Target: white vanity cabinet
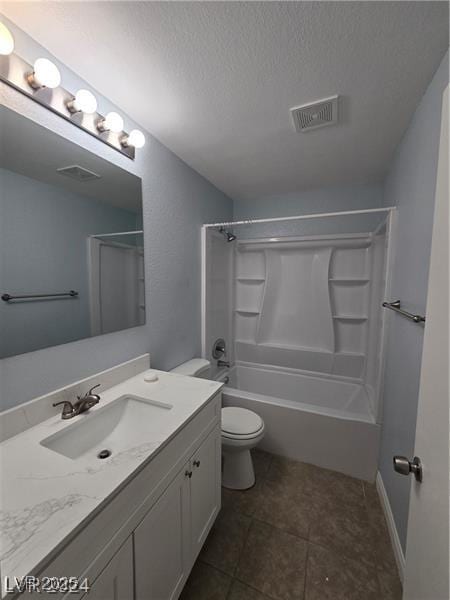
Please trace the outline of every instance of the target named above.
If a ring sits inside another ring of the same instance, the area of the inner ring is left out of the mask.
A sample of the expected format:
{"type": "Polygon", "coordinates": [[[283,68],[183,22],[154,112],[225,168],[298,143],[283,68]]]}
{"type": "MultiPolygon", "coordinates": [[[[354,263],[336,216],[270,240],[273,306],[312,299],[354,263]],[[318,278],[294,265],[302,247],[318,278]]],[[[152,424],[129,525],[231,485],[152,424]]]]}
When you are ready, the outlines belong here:
{"type": "Polygon", "coordinates": [[[98,577],[89,591],[83,596],[83,600],[133,600],[134,575],[133,566],[133,552],[132,537],[130,536],[120,549],[116,553],[112,559],[98,577]]]}
{"type": "Polygon", "coordinates": [[[183,471],[174,480],[134,532],[136,587],[136,600],[161,599],[167,600],[177,598],[186,580],[189,570],[190,545],[189,532],[189,482],[187,474],[183,471]]]}
{"type": "Polygon", "coordinates": [[[197,557],[203,545],[220,508],[221,496],[221,438],[220,429],[208,437],[198,449],[193,456],[190,469],[192,473],[190,481],[190,507],[191,529],[191,558],[193,563],[197,557]]]}
{"type": "Polygon", "coordinates": [[[220,436],[215,429],[208,436],[136,529],[134,533],[136,600],[172,600],[177,598],[220,508],[220,436]]]}
{"type": "Polygon", "coordinates": [[[111,600],[177,600],[194,563],[220,509],[221,473],[221,437],[220,420],[221,396],[219,392],[176,432],[166,445],[105,503],[80,532],[71,539],[43,568],[36,572],[37,577],[61,577],[68,574],[89,582],[90,591],[86,593],[54,594],[54,599],[111,600]]]}

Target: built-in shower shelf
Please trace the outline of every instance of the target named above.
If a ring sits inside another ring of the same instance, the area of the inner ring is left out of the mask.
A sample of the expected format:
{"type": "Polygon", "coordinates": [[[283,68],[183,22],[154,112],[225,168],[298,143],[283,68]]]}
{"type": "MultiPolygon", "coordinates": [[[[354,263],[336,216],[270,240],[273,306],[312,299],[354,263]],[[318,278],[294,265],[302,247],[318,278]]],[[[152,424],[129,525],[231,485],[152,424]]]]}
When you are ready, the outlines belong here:
{"type": "Polygon", "coordinates": [[[261,278],[243,277],[237,277],[237,281],[245,283],[263,283],[265,280],[265,278],[261,278]]]}
{"type": "Polygon", "coordinates": [[[256,315],[260,314],[260,310],[244,309],[236,308],[235,311],[236,312],[241,314],[256,315]]]}
{"type": "Polygon", "coordinates": [[[343,315],[333,315],[333,319],[339,320],[354,321],[367,321],[368,317],[366,316],[343,315]]]}
{"type": "Polygon", "coordinates": [[[259,342],[258,345],[265,348],[286,350],[306,352],[331,355],[335,353],[331,348],[321,347],[302,346],[302,345],[291,344],[272,342],[259,342]]]}
{"type": "Polygon", "coordinates": [[[355,284],[355,285],[368,283],[370,280],[367,278],[329,278],[330,283],[344,284],[348,284],[350,285],[355,284]]]}

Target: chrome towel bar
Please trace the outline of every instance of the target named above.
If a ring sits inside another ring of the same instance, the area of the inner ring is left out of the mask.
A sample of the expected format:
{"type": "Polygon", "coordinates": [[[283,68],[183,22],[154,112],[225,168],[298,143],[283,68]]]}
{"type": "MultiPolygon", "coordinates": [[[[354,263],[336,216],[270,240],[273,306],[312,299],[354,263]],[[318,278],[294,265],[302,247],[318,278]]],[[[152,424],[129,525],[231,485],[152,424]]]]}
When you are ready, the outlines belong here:
{"type": "Polygon", "coordinates": [[[18,295],[11,295],[5,292],[1,297],[1,299],[6,302],[17,299],[41,299],[45,298],[66,297],[78,297],[78,292],[73,290],[69,290],[71,291],[61,293],[43,294],[18,295]]]}
{"type": "Polygon", "coordinates": [[[382,305],[383,307],[388,308],[417,323],[425,322],[425,316],[413,314],[409,312],[402,309],[400,300],[392,302],[383,302],[382,305]]]}

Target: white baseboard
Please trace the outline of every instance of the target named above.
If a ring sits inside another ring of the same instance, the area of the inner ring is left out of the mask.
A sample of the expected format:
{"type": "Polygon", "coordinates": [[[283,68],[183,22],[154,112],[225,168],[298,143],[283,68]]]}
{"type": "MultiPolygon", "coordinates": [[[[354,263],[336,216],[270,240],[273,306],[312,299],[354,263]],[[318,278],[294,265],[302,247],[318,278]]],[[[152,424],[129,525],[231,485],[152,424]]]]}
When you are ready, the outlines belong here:
{"type": "Polygon", "coordinates": [[[376,487],[384,513],[386,520],[397,565],[401,581],[404,582],[405,562],[405,558],[398,534],[389,500],[387,494],[380,472],[378,471],[376,479],[376,487]]]}

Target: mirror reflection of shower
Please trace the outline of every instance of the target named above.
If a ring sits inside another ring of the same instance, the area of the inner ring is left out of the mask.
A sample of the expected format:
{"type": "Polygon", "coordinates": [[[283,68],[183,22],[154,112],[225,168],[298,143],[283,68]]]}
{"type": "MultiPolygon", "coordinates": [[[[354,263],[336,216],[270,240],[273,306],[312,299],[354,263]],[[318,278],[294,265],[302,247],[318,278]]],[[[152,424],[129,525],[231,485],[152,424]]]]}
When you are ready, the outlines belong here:
{"type": "Polygon", "coordinates": [[[220,233],[226,237],[228,243],[236,240],[236,235],[231,232],[232,231],[227,230],[223,227],[220,227],[219,229],[219,233],[220,233]]]}
{"type": "Polygon", "coordinates": [[[88,237],[90,264],[90,305],[91,327],[93,334],[103,334],[129,327],[135,327],[145,323],[145,292],[143,230],[134,230],[92,235],[88,237]]]}

